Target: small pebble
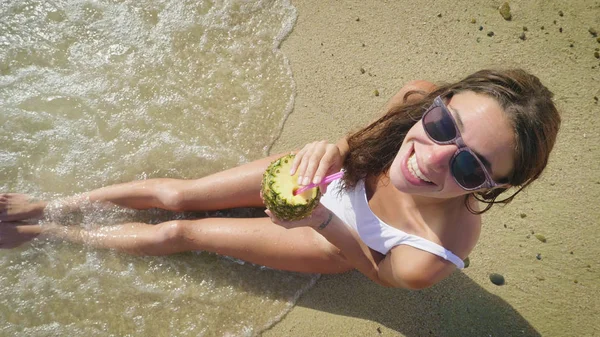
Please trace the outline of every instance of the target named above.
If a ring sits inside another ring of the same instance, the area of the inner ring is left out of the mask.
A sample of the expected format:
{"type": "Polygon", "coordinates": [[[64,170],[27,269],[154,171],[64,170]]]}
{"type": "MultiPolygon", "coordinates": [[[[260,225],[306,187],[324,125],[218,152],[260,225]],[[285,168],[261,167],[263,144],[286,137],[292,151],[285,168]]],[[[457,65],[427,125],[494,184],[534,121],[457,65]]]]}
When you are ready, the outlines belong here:
{"type": "Polygon", "coordinates": [[[521,218],[525,218],[527,215],[525,213],[521,213],[520,216],[521,218]]]}
{"type": "Polygon", "coordinates": [[[575,253],[572,251],[570,251],[570,254],[573,255],[575,253]]]}
{"type": "Polygon", "coordinates": [[[542,259],[541,254],[538,253],[536,256],[537,261],[538,260],[541,260],[542,259]]]}
{"type": "Polygon", "coordinates": [[[543,26],[541,26],[540,29],[543,30],[546,28],[543,26]]]}
{"type": "Polygon", "coordinates": [[[354,20],[358,22],[359,20],[360,22],[360,18],[358,17],[354,20]]]}
{"type": "Polygon", "coordinates": [[[494,36],[494,32],[492,31],[491,31],[487,33],[487,36],[492,37],[494,36]]]}
{"type": "Polygon", "coordinates": [[[593,37],[597,37],[598,33],[597,32],[594,28],[589,28],[588,31],[593,37]]]}
{"type": "Polygon", "coordinates": [[[544,277],[540,276],[536,276],[536,277],[539,281],[543,281],[546,279],[544,277]]]}
{"type": "Polygon", "coordinates": [[[597,50],[595,53],[594,51],[594,57],[598,59],[600,59],[600,54],[597,50]]]}
{"type": "Polygon", "coordinates": [[[597,103],[599,100],[600,99],[596,96],[594,96],[593,98],[597,103]]]}
{"type": "Polygon", "coordinates": [[[505,20],[509,21],[513,18],[512,17],[510,10],[510,7],[508,3],[509,2],[505,2],[500,6],[499,11],[499,12],[505,20]]]}
{"type": "Polygon", "coordinates": [[[561,17],[565,16],[563,15],[565,14],[561,11],[563,10],[559,10],[558,15],[561,17]]]}
{"type": "Polygon", "coordinates": [[[524,41],[526,40],[526,36],[524,32],[522,32],[519,37],[519,39],[523,40],[524,41]]]}
{"type": "Polygon", "coordinates": [[[505,284],[505,279],[501,274],[493,273],[489,275],[489,277],[490,281],[494,284],[500,286],[505,284]]]}
{"type": "Polygon", "coordinates": [[[559,29],[559,33],[562,33],[563,32],[563,28],[561,26],[559,29]]]}
{"type": "Polygon", "coordinates": [[[578,282],[578,280],[576,279],[572,281],[577,284],[578,282]]]}
{"type": "Polygon", "coordinates": [[[600,42],[600,38],[599,36],[596,40],[599,44],[600,42]]]}
{"type": "Polygon", "coordinates": [[[442,16],[441,12],[440,14],[439,12],[437,15],[438,18],[441,18],[442,16]]]}
{"type": "Polygon", "coordinates": [[[360,70],[361,74],[363,74],[367,71],[365,69],[361,67],[360,70]]]}
{"type": "Polygon", "coordinates": [[[378,328],[376,329],[379,334],[382,334],[381,328],[380,327],[376,327],[378,328]]]}
{"type": "Polygon", "coordinates": [[[479,28],[479,31],[481,31],[485,28],[483,26],[479,26],[478,30],[479,28]]]}
{"type": "Polygon", "coordinates": [[[524,29],[522,30],[526,32],[527,30],[528,32],[528,28],[525,26],[524,25],[522,29],[524,29]]]}
{"type": "Polygon", "coordinates": [[[573,48],[574,46],[573,42],[572,44],[571,42],[570,47],[573,48]]]}
{"type": "Polygon", "coordinates": [[[374,95],[375,96],[379,96],[379,92],[376,88],[373,93],[374,95]]]}
{"type": "Polygon", "coordinates": [[[553,24],[557,24],[557,21],[555,20],[553,20],[553,24]]]}
{"type": "Polygon", "coordinates": [[[470,259],[471,258],[467,257],[463,260],[464,264],[464,268],[468,268],[470,264],[470,259]]]}
{"type": "Polygon", "coordinates": [[[546,237],[544,235],[540,234],[535,234],[535,237],[540,241],[544,243],[548,242],[547,241],[546,237]]]}
{"type": "Polygon", "coordinates": [[[530,230],[531,235],[532,234],[535,234],[534,230],[530,230]]]}
{"type": "Polygon", "coordinates": [[[473,24],[475,24],[477,22],[475,18],[471,18],[470,22],[473,24]]]}

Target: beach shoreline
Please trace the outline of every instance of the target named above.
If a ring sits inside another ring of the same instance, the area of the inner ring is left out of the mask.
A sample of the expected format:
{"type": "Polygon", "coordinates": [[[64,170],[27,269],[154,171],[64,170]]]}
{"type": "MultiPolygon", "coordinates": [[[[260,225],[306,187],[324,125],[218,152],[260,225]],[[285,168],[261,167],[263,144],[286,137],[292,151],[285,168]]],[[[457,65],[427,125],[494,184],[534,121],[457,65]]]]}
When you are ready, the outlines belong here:
{"type": "Polygon", "coordinates": [[[595,126],[600,122],[600,60],[593,54],[600,45],[589,29],[600,30],[600,5],[577,0],[567,5],[556,0],[539,4],[522,1],[511,2],[512,20],[507,22],[497,11],[501,2],[471,1],[403,3],[389,2],[322,2],[310,0],[292,2],[299,12],[296,26],[280,48],[290,61],[297,90],[294,109],[286,121],[282,133],[271,149],[271,154],[295,149],[310,141],[324,139],[333,142],[348,132],[367,123],[380,114],[386,101],[407,81],[421,79],[437,82],[453,81],[485,67],[521,67],[534,73],[553,91],[563,119],[558,141],[546,172],[541,178],[506,207],[496,207],[485,215],[481,239],[471,256],[471,266],[430,289],[414,292],[380,287],[356,272],[339,275],[324,275],[280,322],[264,332],[264,336],[575,336],[600,336],[600,328],[594,318],[600,310],[598,273],[600,269],[597,224],[600,214],[595,205],[600,198],[599,150],[600,133],[595,126]],[[489,273],[503,273],[508,283],[497,287],[489,281],[489,273]],[[547,242],[536,239],[536,234],[542,234],[547,242]]]}

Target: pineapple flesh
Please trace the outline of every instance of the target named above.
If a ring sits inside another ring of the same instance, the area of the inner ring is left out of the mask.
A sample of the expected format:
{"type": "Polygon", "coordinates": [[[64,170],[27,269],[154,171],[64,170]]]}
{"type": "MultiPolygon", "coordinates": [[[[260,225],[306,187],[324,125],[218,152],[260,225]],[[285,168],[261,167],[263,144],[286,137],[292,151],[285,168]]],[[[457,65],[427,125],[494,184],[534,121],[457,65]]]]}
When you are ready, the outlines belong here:
{"type": "Polygon", "coordinates": [[[300,194],[296,195],[293,194],[300,186],[297,181],[297,173],[292,176],[289,174],[294,157],[292,153],[276,160],[271,163],[264,173],[261,187],[263,200],[267,208],[279,219],[290,221],[299,220],[309,216],[318,204],[321,194],[319,188],[314,188],[307,190],[300,194]]]}

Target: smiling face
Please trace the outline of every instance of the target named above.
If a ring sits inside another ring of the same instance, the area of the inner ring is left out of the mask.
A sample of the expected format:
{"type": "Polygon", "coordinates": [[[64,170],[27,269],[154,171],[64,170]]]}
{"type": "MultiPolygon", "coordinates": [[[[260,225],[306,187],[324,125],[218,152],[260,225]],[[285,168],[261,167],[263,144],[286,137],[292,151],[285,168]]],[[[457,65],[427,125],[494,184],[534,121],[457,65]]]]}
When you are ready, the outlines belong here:
{"type": "MultiPolygon", "coordinates": [[[[470,91],[466,91],[454,95],[446,104],[458,125],[464,142],[471,150],[480,155],[481,161],[489,164],[486,168],[496,182],[510,175],[514,165],[515,137],[514,132],[509,120],[496,100],[486,95],[478,94],[470,91]]],[[[465,190],[458,185],[452,176],[450,168],[450,161],[458,148],[453,144],[443,145],[437,144],[428,137],[423,127],[422,121],[418,121],[408,132],[401,147],[392,164],[389,171],[391,182],[398,190],[408,193],[441,198],[451,198],[473,192],[465,190]]]]}

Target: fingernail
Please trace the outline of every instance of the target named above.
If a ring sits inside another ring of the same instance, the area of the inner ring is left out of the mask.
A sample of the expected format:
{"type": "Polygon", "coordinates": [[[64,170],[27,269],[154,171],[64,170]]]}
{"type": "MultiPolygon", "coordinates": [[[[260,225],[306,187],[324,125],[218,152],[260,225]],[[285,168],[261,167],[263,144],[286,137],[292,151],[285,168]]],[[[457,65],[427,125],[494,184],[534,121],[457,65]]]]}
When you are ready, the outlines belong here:
{"type": "Polygon", "coordinates": [[[318,184],[321,180],[320,176],[315,176],[313,180],[313,184],[318,184]]]}
{"type": "Polygon", "coordinates": [[[302,184],[302,181],[303,177],[302,176],[298,176],[297,178],[297,182],[298,184],[302,184]]]}
{"type": "Polygon", "coordinates": [[[309,178],[310,177],[304,177],[303,180],[303,185],[308,185],[310,181],[309,178]]]}

